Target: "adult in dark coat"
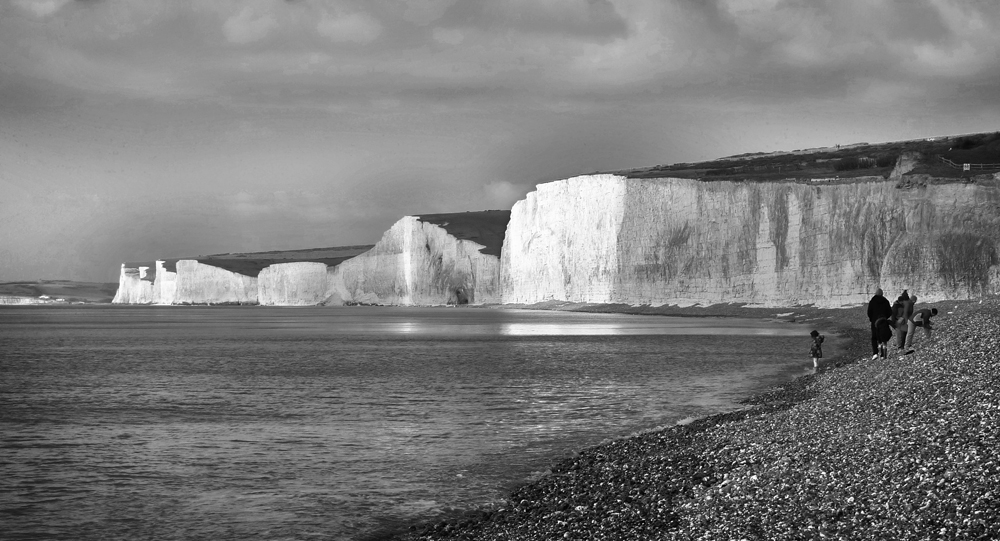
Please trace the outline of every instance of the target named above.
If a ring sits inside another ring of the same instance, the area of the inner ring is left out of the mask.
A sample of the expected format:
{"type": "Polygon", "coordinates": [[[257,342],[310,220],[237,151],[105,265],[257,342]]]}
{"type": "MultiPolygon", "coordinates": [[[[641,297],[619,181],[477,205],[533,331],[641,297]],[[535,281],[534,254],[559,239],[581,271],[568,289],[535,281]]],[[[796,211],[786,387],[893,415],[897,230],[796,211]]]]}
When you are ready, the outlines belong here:
{"type": "Polygon", "coordinates": [[[868,304],[867,313],[871,328],[871,342],[873,354],[872,359],[877,359],[880,353],[878,334],[876,327],[876,321],[883,318],[892,318],[893,312],[890,302],[883,296],[883,290],[878,288],[868,304]]]}

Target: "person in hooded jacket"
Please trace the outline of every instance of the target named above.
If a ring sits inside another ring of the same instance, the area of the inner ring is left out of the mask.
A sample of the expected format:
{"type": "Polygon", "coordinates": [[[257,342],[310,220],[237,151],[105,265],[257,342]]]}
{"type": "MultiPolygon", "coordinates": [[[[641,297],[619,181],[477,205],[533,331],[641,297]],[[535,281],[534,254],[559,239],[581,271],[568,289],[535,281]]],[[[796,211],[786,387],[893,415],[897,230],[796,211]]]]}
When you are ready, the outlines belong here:
{"type": "Polygon", "coordinates": [[[889,301],[884,297],[882,288],[877,288],[874,295],[868,303],[867,311],[867,315],[870,322],[871,330],[872,360],[878,359],[880,353],[880,342],[876,325],[876,321],[892,317],[893,311],[889,301]]]}
{"type": "Polygon", "coordinates": [[[889,321],[893,327],[895,332],[897,349],[902,349],[905,345],[905,340],[907,329],[907,325],[906,320],[903,316],[904,307],[905,303],[909,301],[908,291],[904,289],[902,293],[892,305],[892,315],[889,321]]]}

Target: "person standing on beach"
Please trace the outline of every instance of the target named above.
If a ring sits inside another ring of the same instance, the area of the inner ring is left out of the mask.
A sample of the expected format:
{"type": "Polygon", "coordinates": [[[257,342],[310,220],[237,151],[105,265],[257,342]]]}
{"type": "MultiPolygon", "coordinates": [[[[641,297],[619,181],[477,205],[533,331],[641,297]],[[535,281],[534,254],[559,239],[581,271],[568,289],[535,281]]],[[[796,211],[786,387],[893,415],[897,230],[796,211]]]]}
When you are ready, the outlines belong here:
{"type": "Polygon", "coordinates": [[[902,306],[902,294],[891,304],[891,314],[888,321],[891,328],[894,336],[896,336],[896,330],[898,319],[900,315],[902,306]]]}
{"type": "Polygon", "coordinates": [[[916,327],[920,327],[924,329],[925,340],[929,340],[931,336],[931,317],[938,314],[936,307],[929,309],[925,308],[915,312],[908,322],[908,331],[906,349],[907,347],[906,355],[914,352],[912,345],[916,327]]]}
{"type": "Polygon", "coordinates": [[[871,330],[872,360],[878,359],[880,352],[880,344],[876,327],[876,321],[892,317],[893,313],[892,307],[889,302],[883,295],[883,289],[877,288],[874,295],[868,303],[867,311],[867,315],[870,322],[871,330]]]}
{"type": "Polygon", "coordinates": [[[906,289],[897,300],[898,306],[894,310],[893,316],[895,320],[897,343],[897,349],[904,349],[908,326],[907,322],[912,312],[913,307],[906,289]],[[909,306],[909,315],[906,313],[909,306]]]}
{"type": "Polygon", "coordinates": [[[810,353],[814,364],[814,368],[818,368],[818,360],[823,357],[822,350],[822,344],[824,340],[824,336],[820,334],[814,329],[810,334],[813,340],[810,353]]]}

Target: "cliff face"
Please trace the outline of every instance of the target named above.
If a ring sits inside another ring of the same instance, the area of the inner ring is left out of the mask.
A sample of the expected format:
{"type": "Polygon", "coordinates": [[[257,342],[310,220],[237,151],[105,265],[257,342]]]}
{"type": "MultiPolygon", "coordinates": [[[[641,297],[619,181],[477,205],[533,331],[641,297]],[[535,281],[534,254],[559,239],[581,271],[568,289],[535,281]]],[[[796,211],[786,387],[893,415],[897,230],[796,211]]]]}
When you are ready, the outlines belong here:
{"type": "Polygon", "coordinates": [[[165,261],[161,260],[155,261],[156,277],[152,287],[154,304],[173,304],[176,298],[177,286],[177,272],[168,269],[165,265],[165,261]]]}
{"type": "Polygon", "coordinates": [[[169,268],[162,259],[150,264],[136,264],[126,263],[122,265],[118,289],[112,303],[117,304],[215,304],[225,303],[252,304],[257,303],[257,278],[245,276],[193,260],[179,260],[169,268]]]}
{"type": "Polygon", "coordinates": [[[259,254],[226,254],[195,260],[123,265],[115,302],[134,304],[229,303],[279,305],[304,305],[353,303],[409,305],[531,303],[551,300],[590,303],[650,304],[739,303],[768,306],[808,305],[841,306],[866,302],[878,286],[891,298],[905,288],[925,301],[971,298],[1000,291],[1000,181],[935,184],[932,178],[904,174],[907,165],[902,158],[890,179],[856,177],[849,183],[699,181],[673,178],[631,178],[615,175],[584,176],[540,185],[508,213],[501,211],[404,217],[391,227],[375,246],[319,249],[325,253],[287,253],[282,261],[259,254]],[[311,259],[291,261],[290,255],[311,259]]]}
{"type": "Polygon", "coordinates": [[[127,264],[123,268],[115,303],[134,304],[207,304],[230,303],[292,306],[349,303],[416,305],[499,303],[499,252],[509,214],[506,210],[478,212],[430,215],[426,217],[405,217],[392,226],[377,245],[321,249],[322,254],[307,250],[300,253],[223,254],[198,259],[158,261],[152,266],[156,271],[145,274],[149,267],[127,264]],[[268,256],[289,254],[315,260],[279,262],[268,256]]]}
{"type": "Polygon", "coordinates": [[[257,278],[236,273],[193,260],[177,260],[176,269],[174,304],[224,304],[256,304],[258,300],[257,278]]]}
{"type": "Polygon", "coordinates": [[[354,303],[406,305],[477,304],[499,302],[499,258],[479,252],[485,247],[473,241],[459,239],[451,235],[441,226],[421,221],[418,217],[408,216],[395,223],[371,250],[330,269],[327,296],[332,303],[354,303]]]}
{"type": "Polygon", "coordinates": [[[902,190],[891,181],[836,184],[705,182],[683,179],[630,179],[614,175],[593,175],[543,184],[514,206],[502,252],[501,271],[502,303],[532,303],[548,300],[632,304],[745,303],[775,306],[802,304],[837,306],[867,302],[877,285],[893,297],[905,288],[927,301],[966,298],[1000,291],[1000,192],[996,188],[965,184],[945,184],[902,190]]]}
{"type": "Polygon", "coordinates": [[[153,284],[154,280],[150,278],[156,275],[149,272],[150,267],[145,265],[122,263],[118,289],[112,302],[116,304],[149,304],[154,302],[153,284]]]}
{"type": "Polygon", "coordinates": [[[262,270],[257,278],[259,304],[264,305],[290,306],[303,305],[315,305],[323,303],[327,296],[327,265],[319,262],[291,262],[272,265],[262,270]]]}

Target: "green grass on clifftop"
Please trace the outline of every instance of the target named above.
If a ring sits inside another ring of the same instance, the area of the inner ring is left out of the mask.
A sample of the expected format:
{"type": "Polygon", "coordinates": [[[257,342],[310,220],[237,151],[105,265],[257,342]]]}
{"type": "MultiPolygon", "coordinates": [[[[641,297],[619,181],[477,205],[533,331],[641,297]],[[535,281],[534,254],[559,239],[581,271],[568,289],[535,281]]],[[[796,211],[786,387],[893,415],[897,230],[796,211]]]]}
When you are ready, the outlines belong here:
{"type": "Polygon", "coordinates": [[[1000,172],[1000,132],[995,132],[870,144],[860,143],[834,147],[738,155],[705,162],[664,165],[624,170],[614,172],[630,178],[688,178],[710,181],[716,180],[753,181],[807,181],[850,182],[857,179],[888,178],[899,156],[905,153],[915,153],[921,158],[909,175],[927,175],[938,178],[969,179],[981,175],[1000,172]],[[941,158],[947,158],[957,163],[995,164],[995,167],[965,171],[947,165],[941,158]]]}
{"type": "Polygon", "coordinates": [[[500,257],[506,231],[510,218],[511,211],[497,210],[439,214],[428,214],[417,216],[420,221],[437,225],[443,228],[452,236],[460,240],[469,240],[485,246],[479,251],[484,254],[500,257]]]}

